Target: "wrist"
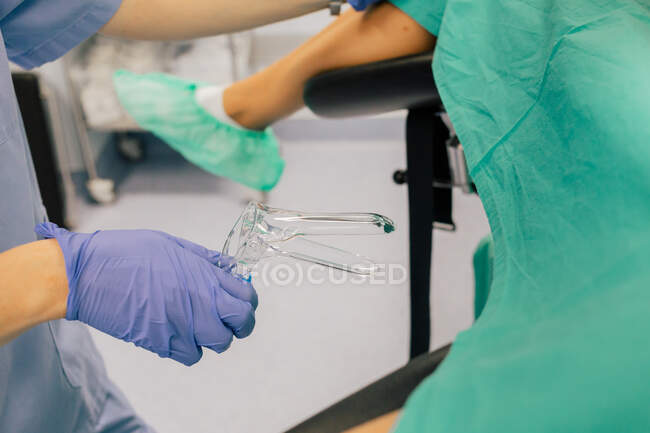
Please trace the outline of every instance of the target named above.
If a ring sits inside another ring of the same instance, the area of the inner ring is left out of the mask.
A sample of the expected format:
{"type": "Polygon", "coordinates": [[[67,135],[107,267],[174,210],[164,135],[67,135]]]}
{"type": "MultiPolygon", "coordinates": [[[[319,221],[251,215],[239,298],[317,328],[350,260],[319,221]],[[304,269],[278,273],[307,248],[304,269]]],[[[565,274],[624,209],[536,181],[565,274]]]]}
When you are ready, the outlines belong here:
{"type": "Polygon", "coordinates": [[[30,328],[44,322],[65,317],[68,292],[68,285],[64,258],[56,240],[45,240],[22,245],[0,254],[0,345],[10,340],[30,328]]]}
{"type": "Polygon", "coordinates": [[[28,271],[30,276],[26,281],[23,299],[25,307],[28,312],[29,325],[33,326],[47,321],[65,318],[68,290],[68,284],[64,256],[56,239],[47,239],[30,244],[29,256],[25,257],[24,269],[28,271]]]}
{"type": "Polygon", "coordinates": [[[66,316],[68,293],[69,295],[68,281],[65,262],[63,253],[56,239],[50,239],[41,241],[46,264],[44,268],[42,277],[43,285],[46,289],[42,291],[41,308],[39,308],[41,321],[46,321],[60,319],[66,316]]]}

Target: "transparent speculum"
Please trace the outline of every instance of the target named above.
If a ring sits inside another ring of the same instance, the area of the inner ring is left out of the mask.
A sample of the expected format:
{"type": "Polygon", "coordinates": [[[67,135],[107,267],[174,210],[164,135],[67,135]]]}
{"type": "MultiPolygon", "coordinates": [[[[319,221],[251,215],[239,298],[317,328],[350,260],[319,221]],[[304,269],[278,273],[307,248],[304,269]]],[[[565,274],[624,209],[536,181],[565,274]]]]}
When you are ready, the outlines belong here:
{"type": "Polygon", "coordinates": [[[394,223],[387,217],[373,213],[342,213],[304,212],[272,208],[258,202],[251,202],[247,206],[231,231],[223,247],[219,266],[247,279],[259,261],[276,256],[283,256],[307,262],[321,265],[361,275],[369,276],[378,269],[377,265],[369,258],[312,240],[306,237],[321,236],[373,235],[392,233],[395,228],[394,223]]]}

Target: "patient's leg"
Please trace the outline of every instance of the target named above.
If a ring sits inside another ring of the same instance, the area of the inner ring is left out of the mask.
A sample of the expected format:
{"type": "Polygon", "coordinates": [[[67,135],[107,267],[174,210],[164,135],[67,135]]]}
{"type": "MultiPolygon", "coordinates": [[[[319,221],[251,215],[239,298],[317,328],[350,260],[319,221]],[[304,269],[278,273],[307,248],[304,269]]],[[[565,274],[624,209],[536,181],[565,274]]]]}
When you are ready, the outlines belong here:
{"type": "Polygon", "coordinates": [[[348,430],[344,433],[389,433],[391,429],[396,422],[398,418],[400,411],[394,411],[364,423],[358,426],[348,430]]]}
{"type": "Polygon", "coordinates": [[[392,5],[384,3],[364,13],[348,12],[288,56],[261,72],[226,89],[188,81],[160,74],[136,74],[126,71],[117,72],[114,79],[116,93],[123,107],[141,127],[161,137],[193,163],[214,174],[227,177],[256,189],[269,190],[279,181],[284,164],[279,154],[276,137],[269,131],[254,132],[250,129],[262,130],[273,122],[294,112],[303,105],[302,94],[304,84],[310,78],[323,71],[419,53],[433,48],[435,39],[414,21],[392,5]]]}
{"type": "Polygon", "coordinates": [[[303,106],[302,92],[306,81],[317,74],[328,70],[357,65],[418,53],[433,49],[435,37],[400,10],[389,3],[383,3],[364,13],[358,13],[352,10],[348,11],[321,32],[288,55],[264,70],[227,88],[223,95],[223,106],[226,113],[240,125],[250,129],[262,129],[278,120],[291,114],[303,106]]]}

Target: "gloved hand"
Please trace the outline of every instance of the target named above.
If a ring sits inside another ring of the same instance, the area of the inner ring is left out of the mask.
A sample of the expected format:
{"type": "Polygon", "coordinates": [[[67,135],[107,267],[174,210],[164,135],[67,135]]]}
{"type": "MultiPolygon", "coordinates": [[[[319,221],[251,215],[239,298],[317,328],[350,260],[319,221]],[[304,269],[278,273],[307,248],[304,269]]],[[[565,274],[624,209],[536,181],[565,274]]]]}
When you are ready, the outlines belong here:
{"type": "Polygon", "coordinates": [[[52,223],[44,223],[36,226],[36,232],[46,238],[56,238],[63,252],[69,284],[66,319],[78,320],[106,333],[187,365],[195,364],[202,356],[202,346],[220,353],[229,348],[233,335],[243,339],[251,333],[255,323],[254,312],[257,306],[257,295],[251,284],[235,277],[216,266],[219,254],[196,244],[159,231],[143,230],[98,231],[92,234],[72,233],[52,223]]]}
{"type": "Polygon", "coordinates": [[[348,2],[355,10],[360,11],[365,10],[369,5],[373,4],[378,2],[382,0],[348,0],[348,2]]]}

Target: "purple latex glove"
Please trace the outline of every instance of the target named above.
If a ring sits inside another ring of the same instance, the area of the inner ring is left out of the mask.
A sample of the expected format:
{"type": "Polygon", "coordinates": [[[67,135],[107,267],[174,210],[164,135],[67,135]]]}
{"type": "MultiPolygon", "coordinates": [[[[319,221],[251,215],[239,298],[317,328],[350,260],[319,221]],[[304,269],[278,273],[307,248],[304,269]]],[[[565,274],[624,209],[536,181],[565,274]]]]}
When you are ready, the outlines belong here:
{"type": "Polygon", "coordinates": [[[382,0],[348,0],[348,2],[355,10],[360,11],[364,10],[369,6],[375,3],[377,3],[382,0]]]}
{"type": "Polygon", "coordinates": [[[92,234],[72,233],[52,223],[44,223],[36,226],[36,232],[46,238],[56,238],[64,254],[69,285],[66,320],[78,320],[106,333],[187,365],[195,364],[202,357],[202,346],[220,353],[228,349],[233,337],[244,338],[251,333],[255,323],[254,312],[257,305],[257,295],[251,284],[234,277],[215,265],[220,254],[193,243],[159,231],[141,230],[98,231],[92,234]]]}

